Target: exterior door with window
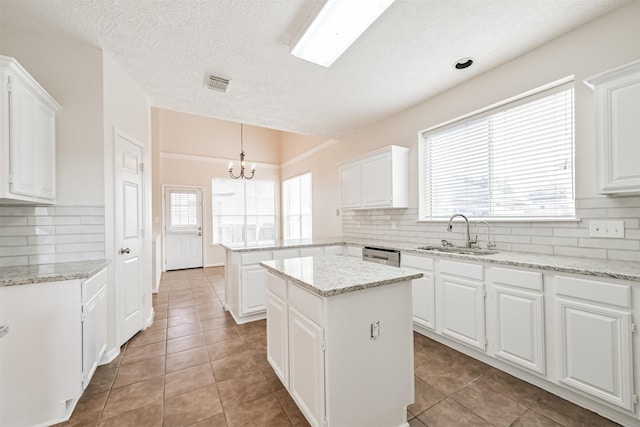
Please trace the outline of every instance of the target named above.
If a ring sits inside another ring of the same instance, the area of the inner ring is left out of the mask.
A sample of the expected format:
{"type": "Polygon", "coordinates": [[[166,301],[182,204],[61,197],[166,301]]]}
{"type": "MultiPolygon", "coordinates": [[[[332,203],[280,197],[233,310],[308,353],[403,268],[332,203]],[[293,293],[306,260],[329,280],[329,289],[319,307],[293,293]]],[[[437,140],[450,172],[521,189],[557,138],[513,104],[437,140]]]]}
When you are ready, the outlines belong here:
{"type": "Polygon", "coordinates": [[[165,193],[165,266],[166,270],[186,269],[203,267],[202,208],[202,191],[198,188],[189,188],[167,187],[165,193]]]}

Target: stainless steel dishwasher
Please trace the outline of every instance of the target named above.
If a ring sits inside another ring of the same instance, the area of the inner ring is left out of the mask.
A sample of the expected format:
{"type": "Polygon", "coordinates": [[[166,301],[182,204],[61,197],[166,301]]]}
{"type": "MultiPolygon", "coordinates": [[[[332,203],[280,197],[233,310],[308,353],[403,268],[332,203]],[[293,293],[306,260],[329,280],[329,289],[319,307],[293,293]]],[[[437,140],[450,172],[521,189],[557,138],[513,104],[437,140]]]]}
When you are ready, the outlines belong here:
{"type": "Polygon", "coordinates": [[[382,248],[376,247],[372,247],[364,246],[362,253],[362,257],[363,261],[373,262],[391,266],[400,267],[400,251],[396,250],[382,248]]]}

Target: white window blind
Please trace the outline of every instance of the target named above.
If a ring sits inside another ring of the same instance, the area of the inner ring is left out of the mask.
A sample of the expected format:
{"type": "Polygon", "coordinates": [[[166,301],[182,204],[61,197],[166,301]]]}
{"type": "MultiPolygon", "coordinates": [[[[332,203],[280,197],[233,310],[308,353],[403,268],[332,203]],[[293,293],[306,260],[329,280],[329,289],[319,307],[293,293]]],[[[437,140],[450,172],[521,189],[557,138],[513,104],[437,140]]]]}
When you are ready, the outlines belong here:
{"type": "Polygon", "coordinates": [[[312,186],[311,173],[306,173],[283,181],[283,216],[284,238],[289,239],[312,238],[312,186]]]}
{"type": "Polygon", "coordinates": [[[423,134],[421,176],[422,182],[421,219],[446,218],[456,213],[479,218],[569,218],[575,216],[574,179],[574,92],[571,84],[557,87],[461,120],[423,134]]]}
{"type": "Polygon", "coordinates": [[[238,242],[257,243],[275,240],[276,236],[275,217],[275,182],[262,180],[239,180],[214,178],[212,184],[213,242],[217,243],[230,242],[238,242]]]}

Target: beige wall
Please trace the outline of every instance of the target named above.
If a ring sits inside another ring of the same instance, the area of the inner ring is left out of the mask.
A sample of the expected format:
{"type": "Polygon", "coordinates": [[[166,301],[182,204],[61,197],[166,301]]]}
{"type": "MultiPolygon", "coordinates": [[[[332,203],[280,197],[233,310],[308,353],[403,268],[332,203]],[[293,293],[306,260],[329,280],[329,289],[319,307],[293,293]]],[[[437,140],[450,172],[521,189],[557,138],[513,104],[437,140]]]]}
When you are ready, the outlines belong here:
{"type": "MultiPolygon", "coordinates": [[[[282,174],[284,178],[304,170],[312,171],[314,178],[323,176],[327,186],[331,185],[334,192],[338,192],[336,163],[390,144],[410,147],[410,207],[417,208],[418,177],[417,158],[418,135],[420,131],[501,101],[570,75],[575,75],[576,133],[576,198],[596,197],[594,169],[595,165],[595,152],[593,134],[592,92],[581,82],[588,77],[633,61],[640,59],[640,1],[636,0],[628,5],[550,42],[526,54],[386,120],[371,125],[344,139],[338,144],[283,169],[282,174]]],[[[314,205],[322,204],[328,207],[314,212],[314,228],[334,224],[338,198],[325,191],[324,195],[314,194],[314,205]]]]}
{"type": "MultiPolygon", "coordinates": [[[[201,188],[203,192],[203,208],[204,262],[205,266],[220,265],[224,264],[224,249],[212,242],[211,182],[213,177],[228,178],[228,161],[233,161],[236,167],[235,173],[238,173],[240,147],[240,124],[232,122],[161,109],[152,108],[152,139],[159,166],[153,180],[153,219],[155,232],[160,232],[163,219],[163,192],[165,186],[188,186],[201,188]],[[171,154],[183,155],[177,158],[171,154]]],[[[244,125],[244,148],[247,155],[246,160],[248,168],[254,161],[257,165],[256,179],[271,179],[279,182],[280,178],[279,170],[281,138],[280,131],[244,125]]]]}
{"type": "Polygon", "coordinates": [[[103,122],[102,85],[102,52],[98,48],[70,40],[51,37],[45,34],[26,30],[3,24],[0,28],[0,54],[13,57],[43,86],[63,108],[56,115],[57,173],[57,204],[104,205],[103,122]]]}

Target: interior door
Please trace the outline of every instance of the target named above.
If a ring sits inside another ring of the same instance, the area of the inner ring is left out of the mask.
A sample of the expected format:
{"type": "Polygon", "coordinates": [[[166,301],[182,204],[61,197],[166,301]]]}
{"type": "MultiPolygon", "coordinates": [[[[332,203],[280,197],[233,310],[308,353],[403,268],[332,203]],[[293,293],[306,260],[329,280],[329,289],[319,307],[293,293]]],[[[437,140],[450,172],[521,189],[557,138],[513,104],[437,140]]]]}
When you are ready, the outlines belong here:
{"type": "Polygon", "coordinates": [[[122,344],[144,327],[142,282],[143,276],[143,246],[142,242],[143,182],[143,155],[142,146],[134,141],[117,133],[115,139],[116,214],[115,216],[116,232],[115,276],[116,280],[116,306],[118,343],[122,344]]]}
{"type": "Polygon", "coordinates": [[[172,270],[203,267],[202,211],[202,191],[198,188],[180,188],[166,187],[165,192],[165,270],[172,270]]]}

